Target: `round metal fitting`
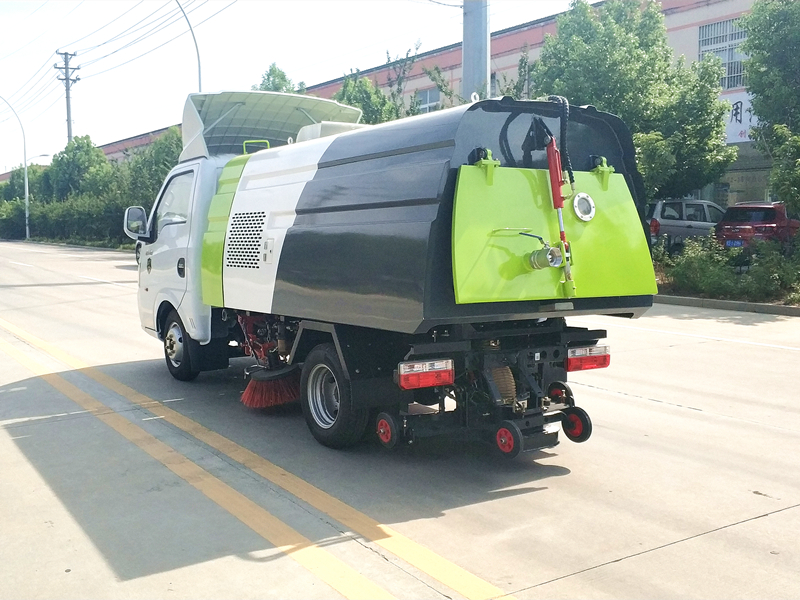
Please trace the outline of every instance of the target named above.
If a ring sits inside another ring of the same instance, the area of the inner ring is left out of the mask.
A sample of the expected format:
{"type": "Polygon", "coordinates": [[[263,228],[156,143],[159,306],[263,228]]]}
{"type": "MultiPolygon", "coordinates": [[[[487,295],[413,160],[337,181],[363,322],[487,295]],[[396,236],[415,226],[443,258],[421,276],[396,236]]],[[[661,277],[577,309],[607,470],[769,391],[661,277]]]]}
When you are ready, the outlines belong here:
{"type": "Polygon", "coordinates": [[[595,204],[592,198],[587,193],[578,193],[575,197],[573,203],[574,212],[579,219],[585,222],[589,221],[595,216],[596,210],[595,204]]]}
{"type": "Polygon", "coordinates": [[[180,327],[177,322],[172,322],[164,339],[164,344],[167,356],[171,363],[176,367],[180,367],[183,360],[184,347],[183,342],[183,336],[180,327]]]}
{"type": "Polygon", "coordinates": [[[340,393],[338,383],[332,370],[326,364],[317,364],[313,368],[308,378],[308,404],[314,421],[323,429],[330,429],[335,423],[339,413],[340,393]]]}

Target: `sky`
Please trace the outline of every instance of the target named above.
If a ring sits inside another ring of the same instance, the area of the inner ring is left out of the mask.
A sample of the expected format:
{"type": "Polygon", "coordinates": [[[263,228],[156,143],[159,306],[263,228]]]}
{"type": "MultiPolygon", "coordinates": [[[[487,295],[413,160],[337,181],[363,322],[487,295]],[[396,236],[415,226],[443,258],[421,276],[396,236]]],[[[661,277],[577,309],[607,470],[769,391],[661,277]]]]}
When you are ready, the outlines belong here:
{"type": "MultiPolygon", "coordinates": [[[[69,65],[81,67],[73,75],[81,78],[71,88],[73,136],[89,135],[97,146],[180,123],[186,95],[198,91],[197,55],[188,27],[175,0],[1,0],[0,5],[0,95],[14,107],[24,127],[29,164],[48,164],[52,155],[64,149],[67,142],[65,84],[56,78],[64,74],[53,67],[64,63],[56,51],[76,53],[69,65]]],[[[420,43],[419,53],[462,41],[462,10],[458,0],[179,0],[195,30],[200,55],[202,91],[249,90],[274,61],[296,83],[316,84],[338,78],[354,69],[365,70],[386,63],[387,51],[394,59],[420,43]]],[[[570,0],[490,0],[490,30],[495,31],[568,10],[570,0]]],[[[23,163],[22,129],[5,102],[0,101],[0,174],[23,163]]]]}

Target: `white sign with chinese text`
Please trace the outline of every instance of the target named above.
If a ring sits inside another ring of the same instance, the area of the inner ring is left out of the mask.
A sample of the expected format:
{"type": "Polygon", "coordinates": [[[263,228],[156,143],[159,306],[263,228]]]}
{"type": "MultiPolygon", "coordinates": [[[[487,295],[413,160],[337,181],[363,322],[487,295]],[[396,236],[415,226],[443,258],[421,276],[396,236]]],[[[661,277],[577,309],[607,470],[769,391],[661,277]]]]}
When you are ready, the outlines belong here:
{"type": "Polygon", "coordinates": [[[750,97],[746,91],[740,91],[721,95],[721,99],[729,101],[732,106],[725,116],[726,126],[726,140],[727,144],[751,141],[750,134],[750,128],[756,126],[757,120],[752,111],[750,97]]]}

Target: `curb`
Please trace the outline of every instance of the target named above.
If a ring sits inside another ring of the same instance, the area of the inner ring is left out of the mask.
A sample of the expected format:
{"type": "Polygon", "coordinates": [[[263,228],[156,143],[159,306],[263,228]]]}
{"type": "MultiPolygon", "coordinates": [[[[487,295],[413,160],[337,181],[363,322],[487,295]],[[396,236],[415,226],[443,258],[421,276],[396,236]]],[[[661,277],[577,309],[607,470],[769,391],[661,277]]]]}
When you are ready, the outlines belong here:
{"type": "Polygon", "coordinates": [[[658,295],[654,296],[654,303],[704,308],[728,310],[736,311],[800,317],[800,307],[738,301],[734,301],[678,296],[663,295],[658,295]]]}

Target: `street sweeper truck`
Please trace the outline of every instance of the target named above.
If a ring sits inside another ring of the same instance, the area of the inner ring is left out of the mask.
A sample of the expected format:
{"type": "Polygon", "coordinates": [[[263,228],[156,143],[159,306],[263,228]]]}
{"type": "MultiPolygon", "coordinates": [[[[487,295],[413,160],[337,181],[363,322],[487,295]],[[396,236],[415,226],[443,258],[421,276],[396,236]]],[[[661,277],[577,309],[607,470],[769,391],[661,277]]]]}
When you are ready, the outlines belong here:
{"type": "Polygon", "coordinates": [[[651,306],[656,286],[642,215],[644,195],[629,131],[617,117],[555,97],[542,101],[486,100],[375,126],[359,125],[360,111],[327,99],[269,92],[190,94],[184,108],[180,162],[168,176],[148,216],[141,206],[126,210],[124,230],[141,244],[138,299],[142,328],[163,342],[167,368],[177,380],[192,380],[202,371],[226,368],[232,356],[250,357],[243,403],[256,409],[299,400],[311,434],[322,444],[335,448],[356,444],[371,431],[386,448],[432,435],[487,440],[505,457],[558,444],[559,429],[573,442],[587,441],[592,431],[591,419],[576,403],[567,381],[568,372],[607,367],[611,359],[605,331],[567,324],[573,315],[639,316],[651,306]]]}

